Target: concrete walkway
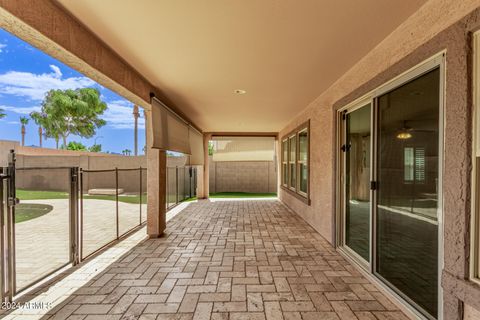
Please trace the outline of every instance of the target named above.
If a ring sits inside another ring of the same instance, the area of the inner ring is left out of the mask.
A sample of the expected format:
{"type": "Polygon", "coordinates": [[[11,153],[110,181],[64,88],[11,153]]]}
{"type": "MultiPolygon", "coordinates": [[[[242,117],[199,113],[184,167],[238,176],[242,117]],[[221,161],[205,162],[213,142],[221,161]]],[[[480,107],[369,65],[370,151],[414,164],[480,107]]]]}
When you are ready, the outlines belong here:
{"type": "Polygon", "coordinates": [[[374,320],[404,320],[408,318],[375,287],[364,278],[332,248],[330,244],[302,220],[277,201],[230,201],[212,202],[202,201],[183,205],[184,210],[170,220],[165,238],[146,240],[143,229],[103,254],[76,268],[63,280],[48,288],[42,288],[37,296],[28,296],[43,307],[16,309],[6,319],[184,319],[236,319],[301,320],[331,319],[374,320]]]}

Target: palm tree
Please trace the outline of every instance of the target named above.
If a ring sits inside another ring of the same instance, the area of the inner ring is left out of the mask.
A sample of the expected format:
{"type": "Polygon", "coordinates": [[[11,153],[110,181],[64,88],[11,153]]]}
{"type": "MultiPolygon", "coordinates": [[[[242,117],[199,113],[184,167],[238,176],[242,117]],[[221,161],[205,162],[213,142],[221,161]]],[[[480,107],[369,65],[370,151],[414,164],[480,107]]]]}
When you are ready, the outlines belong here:
{"type": "Polygon", "coordinates": [[[22,142],[22,146],[26,145],[25,144],[25,136],[26,130],[25,126],[28,124],[29,120],[29,118],[25,117],[20,117],[21,128],[22,142]]]}
{"type": "Polygon", "coordinates": [[[0,119],[5,117],[6,115],[3,109],[0,109],[0,119]]]}
{"type": "Polygon", "coordinates": [[[131,150],[127,149],[124,149],[122,152],[123,155],[127,156],[131,155],[131,150]]]}
{"type": "Polygon", "coordinates": [[[38,129],[39,139],[39,147],[42,148],[42,140],[43,130],[41,126],[40,125],[38,129]]]}
{"type": "Polygon", "coordinates": [[[133,111],[134,121],[134,155],[137,156],[138,154],[138,119],[140,115],[139,110],[137,105],[134,105],[133,111]]]}

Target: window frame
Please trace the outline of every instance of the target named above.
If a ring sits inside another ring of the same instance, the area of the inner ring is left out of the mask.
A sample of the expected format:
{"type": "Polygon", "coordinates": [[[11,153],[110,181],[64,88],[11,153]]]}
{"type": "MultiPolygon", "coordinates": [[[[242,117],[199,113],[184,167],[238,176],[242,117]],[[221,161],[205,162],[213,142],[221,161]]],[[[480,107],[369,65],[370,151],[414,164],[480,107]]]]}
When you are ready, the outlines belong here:
{"type": "Polygon", "coordinates": [[[296,164],[298,159],[297,154],[297,142],[298,138],[296,133],[289,135],[288,137],[288,181],[287,185],[289,189],[296,192],[297,179],[296,172],[296,164]],[[295,158],[296,159],[291,160],[292,150],[292,141],[296,142],[295,143],[295,150],[293,151],[295,158]],[[292,171],[292,164],[293,166],[293,172],[295,172],[295,175],[290,175],[292,171]],[[292,182],[292,176],[296,180],[292,182]]]}
{"type": "Polygon", "coordinates": [[[296,173],[297,178],[296,180],[297,184],[296,188],[297,186],[296,192],[305,197],[308,197],[309,187],[309,153],[309,128],[307,127],[303,127],[305,128],[299,130],[297,133],[297,154],[296,169],[296,173]],[[306,150],[307,155],[307,159],[304,161],[300,161],[300,134],[304,132],[306,132],[307,136],[307,152],[306,150]],[[300,189],[301,183],[300,176],[301,169],[301,165],[303,162],[307,169],[307,191],[305,192],[300,189]]]}
{"type": "Polygon", "coordinates": [[[289,177],[288,162],[288,158],[289,142],[288,138],[285,138],[281,140],[281,160],[282,158],[281,165],[282,165],[281,170],[281,186],[286,187],[288,186],[289,177]],[[287,156],[285,158],[285,152],[287,156]]]}
{"type": "Polygon", "coordinates": [[[472,181],[471,194],[472,203],[471,212],[471,246],[470,273],[470,279],[480,285],[480,194],[479,196],[480,188],[480,31],[476,31],[473,35],[473,78],[472,76],[473,100],[472,151],[472,173],[471,177],[472,181]]]}
{"type": "Polygon", "coordinates": [[[403,153],[404,180],[404,184],[408,184],[409,185],[413,184],[424,185],[426,182],[427,171],[426,150],[427,152],[426,147],[422,146],[406,145],[408,146],[403,147],[404,152],[403,153]],[[413,153],[412,164],[411,163],[412,169],[412,179],[408,181],[405,177],[406,168],[405,163],[405,153],[406,149],[411,149],[413,153]],[[422,172],[423,174],[423,178],[421,181],[418,177],[418,173],[419,171],[417,165],[417,154],[418,150],[422,150],[423,148],[423,168],[422,172]]]}
{"type": "Polygon", "coordinates": [[[282,143],[282,180],[280,185],[281,189],[287,192],[309,205],[310,205],[310,151],[311,153],[310,144],[310,120],[308,120],[303,123],[283,136],[280,140],[282,143]],[[304,132],[305,130],[307,134],[307,158],[305,162],[307,169],[307,193],[300,190],[299,170],[301,162],[299,161],[299,133],[304,132]],[[290,149],[290,143],[292,137],[295,142],[295,160],[293,161],[295,173],[295,185],[291,188],[290,183],[291,179],[290,174],[291,154],[290,149]],[[287,183],[283,184],[284,168],[285,159],[283,159],[284,141],[287,141],[287,153],[288,159],[286,160],[287,176],[287,183]]]}

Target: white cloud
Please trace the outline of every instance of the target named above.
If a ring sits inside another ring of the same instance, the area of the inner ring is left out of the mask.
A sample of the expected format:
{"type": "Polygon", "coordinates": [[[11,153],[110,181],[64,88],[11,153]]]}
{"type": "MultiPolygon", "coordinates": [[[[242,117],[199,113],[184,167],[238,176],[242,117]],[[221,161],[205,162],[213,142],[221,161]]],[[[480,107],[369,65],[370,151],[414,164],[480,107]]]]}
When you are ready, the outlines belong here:
{"type": "MultiPolygon", "coordinates": [[[[134,129],[133,105],[127,101],[123,100],[115,100],[107,103],[108,107],[104,114],[101,118],[107,121],[107,126],[116,129],[134,129]]],[[[145,122],[140,111],[140,116],[141,116],[138,120],[138,129],[145,129],[145,122]]]]}
{"type": "Polygon", "coordinates": [[[54,65],[49,65],[52,70],[52,73],[36,74],[28,72],[9,71],[3,74],[0,74],[0,93],[4,94],[17,96],[39,101],[43,99],[48,91],[52,89],[62,89],[60,90],[82,88],[91,86],[95,84],[94,80],[84,77],[72,77],[62,79],[62,73],[58,67],[54,65]]]}
{"type": "Polygon", "coordinates": [[[8,47],[6,46],[8,45],[0,43],[0,53],[2,53],[4,48],[8,47]]]}
{"type": "Polygon", "coordinates": [[[18,114],[27,115],[34,111],[40,111],[41,109],[41,107],[40,106],[22,107],[18,107],[10,106],[0,105],[0,109],[13,112],[18,114]]]}
{"type": "Polygon", "coordinates": [[[62,73],[59,67],[54,65],[50,65],[50,67],[53,71],[56,79],[57,77],[59,80],[62,76],[62,73]]]}

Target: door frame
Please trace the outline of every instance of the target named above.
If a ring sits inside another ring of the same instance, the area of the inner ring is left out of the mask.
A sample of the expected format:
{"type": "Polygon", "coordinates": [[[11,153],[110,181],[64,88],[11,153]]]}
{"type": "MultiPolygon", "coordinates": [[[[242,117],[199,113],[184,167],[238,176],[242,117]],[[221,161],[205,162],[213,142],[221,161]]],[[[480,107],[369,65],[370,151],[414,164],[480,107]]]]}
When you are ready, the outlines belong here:
{"type": "Polygon", "coordinates": [[[338,250],[342,251],[353,259],[366,270],[371,269],[372,253],[371,247],[372,231],[372,213],[373,195],[372,190],[369,191],[369,198],[370,202],[369,207],[370,218],[369,225],[369,260],[367,261],[357,253],[346,245],[345,225],[346,217],[346,181],[345,176],[346,160],[345,153],[338,148],[345,143],[346,145],[346,136],[345,115],[358,110],[369,105],[370,109],[370,159],[369,163],[370,167],[370,181],[372,181],[373,175],[373,157],[374,137],[372,129],[374,109],[372,97],[368,96],[355,101],[338,110],[337,111],[337,118],[339,122],[338,129],[337,159],[339,159],[338,173],[340,182],[339,185],[339,211],[338,230],[337,245],[338,250]]]}
{"type": "Polygon", "coordinates": [[[335,150],[336,185],[335,190],[335,240],[336,249],[347,258],[359,266],[373,282],[391,295],[402,306],[420,319],[434,319],[419,309],[412,300],[391,285],[376,273],[376,213],[377,193],[374,189],[370,191],[370,260],[368,264],[345,245],[345,237],[344,232],[345,222],[345,179],[344,175],[345,159],[340,148],[344,139],[343,113],[351,112],[371,102],[371,144],[370,171],[371,181],[377,181],[377,163],[378,113],[377,98],[382,95],[399,87],[425,74],[434,69],[439,68],[440,75],[439,92],[439,132],[437,204],[438,234],[438,261],[437,266],[438,282],[438,320],[443,320],[443,292],[441,284],[441,274],[444,264],[444,231],[443,214],[444,210],[443,195],[444,157],[445,110],[446,50],[444,50],[416,65],[396,77],[372,90],[355,100],[336,110],[335,115],[336,127],[335,150]]]}

